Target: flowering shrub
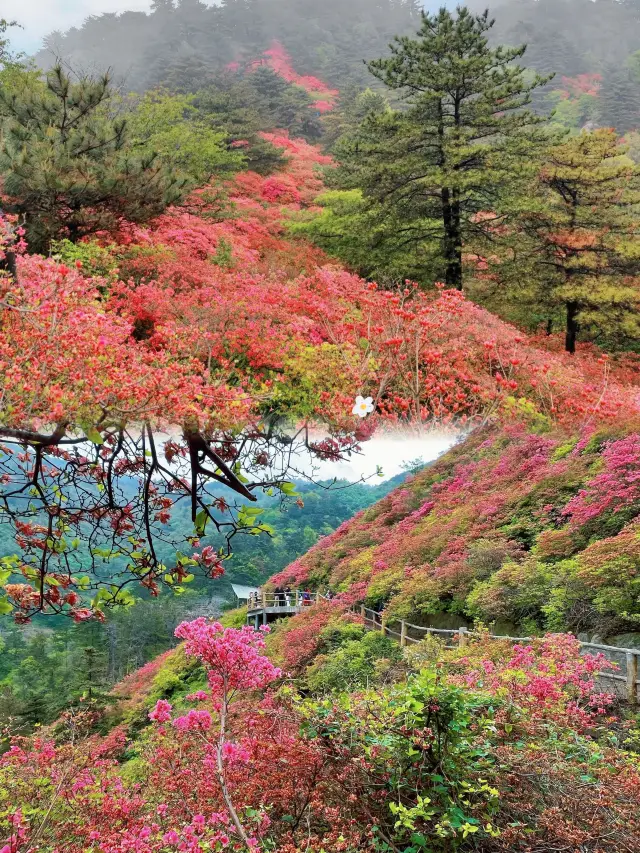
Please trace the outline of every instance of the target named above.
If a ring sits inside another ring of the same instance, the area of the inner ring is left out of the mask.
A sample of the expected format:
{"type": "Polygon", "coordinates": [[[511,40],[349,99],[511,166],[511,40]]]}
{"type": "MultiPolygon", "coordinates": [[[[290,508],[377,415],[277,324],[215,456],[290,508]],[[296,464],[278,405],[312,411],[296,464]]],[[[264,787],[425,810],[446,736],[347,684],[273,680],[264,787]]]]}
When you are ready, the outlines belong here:
{"type": "Polygon", "coordinates": [[[620,513],[626,509],[640,510],[640,434],[632,434],[619,440],[608,442],[602,452],[602,471],[589,482],[587,488],[581,490],[566,506],[564,512],[571,520],[571,527],[576,528],[607,512],[613,514],[620,513]]]}
{"type": "Polygon", "coordinates": [[[472,834],[490,838],[495,832],[493,822],[498,806],[498,791],[487,782],[491,761],[479,744],[492,725],[490,708],[482,697],[444,684],[431,669],[411,678],[408,683],[377,692],[367,692],[346,698],[340,704],[328,700],[304,703],[301,712],[306,719],[310,736],[319,739],[338,768],[338,781],[355,819],[365,823],[367,813],[375,819],[369,833],[372,845],[391,842],[401,850],[412,843],[417,850],[458,850],[472,834]],[[376,779],[376,791],[369,783],[376,779]]]}
{"type": "Polygon", "coordinates": [[[583,731],[597,723],[613,702],[613,697],[597,691],[594,678],[598,672],[616,668],[602,655],[581,655],[579,642],[575,637],[565,634],[550,634],[525,646],[516,644],[513,648],[486,638],[472,644],[471,650],[464,649],[451,655],[448,666],[453,675],[453,682],[472,689],[486,690],[502,698],[507,697],[514,707],[522,725],[530,730],[543,723],[550,721],[572,730],[583,731]]]}

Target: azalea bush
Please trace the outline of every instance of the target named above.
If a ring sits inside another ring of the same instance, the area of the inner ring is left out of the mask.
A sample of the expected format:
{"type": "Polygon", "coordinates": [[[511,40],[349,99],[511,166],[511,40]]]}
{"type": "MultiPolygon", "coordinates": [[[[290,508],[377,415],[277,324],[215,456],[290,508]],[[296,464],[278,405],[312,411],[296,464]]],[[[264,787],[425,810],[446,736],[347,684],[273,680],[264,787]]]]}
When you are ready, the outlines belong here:
{"type": "MultiPolygon", "coordinates": [[[[313,692],[355,690],[366,687],[390,677],[393,665],[400,661],[402,656],[399,645],[392,639],[377,633],[367,633],[361,628],[361,636],[356,638],[350,630],[351,639],[344,638],[332,651],[325,655],[319,654],[306,672],[306,683],[313,692]]],[[[323,633],[326,637],[327,628],[323,633]]]]}
{"type": "MultiPolygon", "coordinates": [[[[473,689],[485,690],[505,700],[503,712],[508,715],[513,710],[517,723],[527,732],[552,722],[567,729],[584,732],[603,724],[614,703],[613,696],[601,690],[596,683],[597,673],[614,671],[617,667],[601,654],[582,654],[580,642],[574,637],[566,634],[549,634],[526,645],[521,643],[511,646],[508,641],[496,642],[485,631],[468,646],[449,653],[445,656],[447,671],[453,683],[473,689]]],[[[507,722],[505,732],[513,728],[507,722]]]]}

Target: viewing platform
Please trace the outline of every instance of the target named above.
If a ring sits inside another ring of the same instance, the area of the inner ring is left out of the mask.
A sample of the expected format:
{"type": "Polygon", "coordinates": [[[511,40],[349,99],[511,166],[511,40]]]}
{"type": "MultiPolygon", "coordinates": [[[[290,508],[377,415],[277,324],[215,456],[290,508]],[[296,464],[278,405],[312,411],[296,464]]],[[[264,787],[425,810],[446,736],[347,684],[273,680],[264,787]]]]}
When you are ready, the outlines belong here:
{"type": "Polygon", "coordinates": [[[258,593],[249,597],[247,605],[247,622],[257,628],[261,625],[266,625],[270,621],[286,616],[291,616],[301,612],[305,607],[309,607],[325,597],[318,593],[306,593],[300,590],[296,590],[288,593],[258,593]]]}

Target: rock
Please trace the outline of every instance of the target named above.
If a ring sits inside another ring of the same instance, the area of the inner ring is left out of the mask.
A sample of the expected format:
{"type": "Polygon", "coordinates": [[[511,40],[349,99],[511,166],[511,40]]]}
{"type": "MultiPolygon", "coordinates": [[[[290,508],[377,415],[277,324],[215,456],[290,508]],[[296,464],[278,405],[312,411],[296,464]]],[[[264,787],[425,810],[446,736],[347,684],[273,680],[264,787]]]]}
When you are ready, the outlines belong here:
{"type": "Polygon", "coordinates": [[[640,633],[636,632],[627,633],[611,636],[606,639],[606,644],[616,646],[623,648],[640,649],[640,633]]]}

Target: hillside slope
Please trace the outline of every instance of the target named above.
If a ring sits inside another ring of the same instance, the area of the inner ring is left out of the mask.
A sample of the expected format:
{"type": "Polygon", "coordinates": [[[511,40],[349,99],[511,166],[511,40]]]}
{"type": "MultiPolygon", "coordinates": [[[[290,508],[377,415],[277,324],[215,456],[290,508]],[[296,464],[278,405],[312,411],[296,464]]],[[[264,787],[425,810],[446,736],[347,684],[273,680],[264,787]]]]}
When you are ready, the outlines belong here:
{"type": "Polygon", "coordinates": [[[531,433],[520,427],[479,429],[434,464],[321,541],[310,552],[273,579],[273,583],[334,588],[352,599],[385,608],[390,617],[428,618],[440,614],[456,614],[455,625],[477,618],[485,622],[507,620],[528,631],[553,630],[596,633],[608,637],[636,629],[640,620],[640,434],[629,426],[584,431],[572,437],[531,433]]]}

